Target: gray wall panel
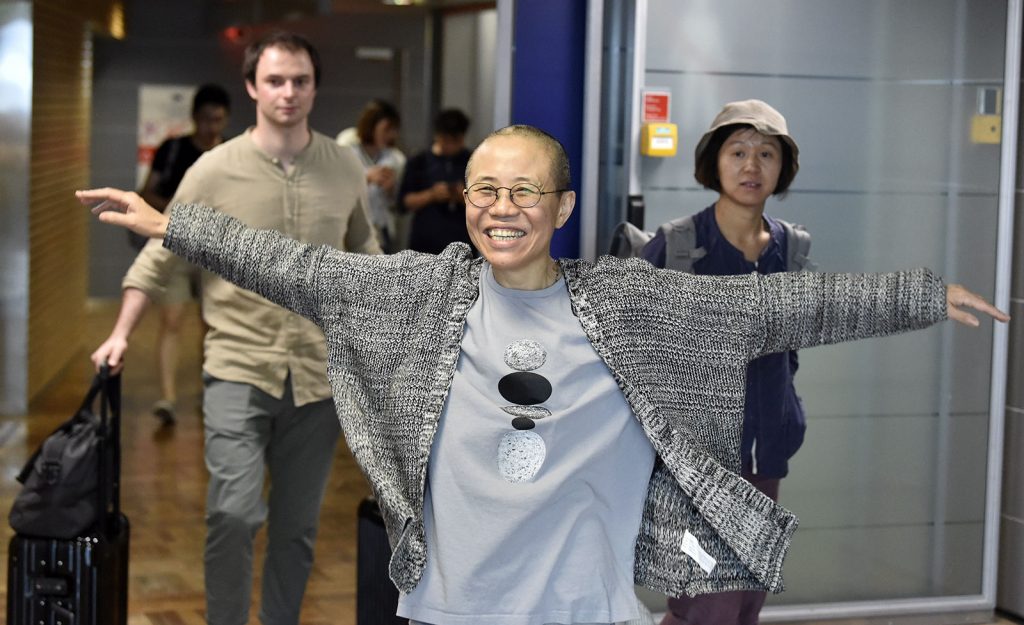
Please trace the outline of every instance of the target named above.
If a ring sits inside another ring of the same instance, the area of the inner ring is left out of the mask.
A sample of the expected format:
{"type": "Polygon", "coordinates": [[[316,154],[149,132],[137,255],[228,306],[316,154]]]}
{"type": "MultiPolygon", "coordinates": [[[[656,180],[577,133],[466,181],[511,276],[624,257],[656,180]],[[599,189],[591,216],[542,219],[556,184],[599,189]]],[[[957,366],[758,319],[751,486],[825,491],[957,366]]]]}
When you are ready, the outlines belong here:
{"type": "Polygon", "coordinates": [[[1011,409],[1006,412],[1005,430],[1006,450],[1003,476],[1002,509],[1005,520],[1024,524],[1024,457],[1016,451],[1024,448],[1024,409],[1011,409]]]}
{"type": "Polygon", "coordinates": [[[997,601],[1000,608],[1007,610],[1019,615],[1024,615],[1024,592],[1020,592],[1024,585],[1024,520],[1005,518],[1001,528],[1000,543],[1000,564],[999,573],[1000,581],[997,601]]]}
{"type": "Polygon", "coordinates": [[[703,0],[681,3],[677,0],[649,0],[647,68],[681,71],[784,75],[821,75],[902,79],[982,77],[1001,82],[1003,59],[1001,46],[970,46],[970,52],[957,63],[952,45],[960,34],[974,43],[985,37],[1001,37],[1005,30],[1005,2],[998,0],[971,0],[958,7],[956,2],[924,0],[863,0],[845,3],[808,0],[775,0],[771,2],[749,2],[745,0],[703,0]]]}
{"type": "Polygon", "coordinates": [[[767,605],[786,605],[796,603],[825,603],[851,600],[851,593],[861,600],[881,596],[893,598],[973,594],[981,591],[978,582],[981,574],[982,530],[981,524],[970,523],[948,527],[945,542],[946,552],[958,558],[944,568],[941,583],[935,586],[927,574],[932,556],[931,535],[927,526],[863,527],[798,531],[784,569],[787,591],[780,595],[769,595],[767,605]]]}
{"type": "MultiPolygon", "coordinates": [[[[876,527],[930,524],[933,520],[932,489],[927,486],[936,472],[942,471],[946,489],[957,494],[956,505],[949,508],[944,517],[947,523],[983,522],[985,491],[974,487],[978,479],[984,479],[987,457],[968,454],[954,454],[947,468],[936,467],[933,451],[919,443],[936,437],[937,419],[934,415],[903,415],[899,416],[858,416],[814,417],[809,421],[806,441],[800,452],[791,462],[791,471],[781,489],[780,502],[798,514],[801,520],[800,529],[836,529],[857,525],[876,527]]],[[[984,443],[987,436],[987,414],[955,414],[951,420],[952,437],[959,448],[968,449],[984,443]]]]}
{"type": "MultiPolygon", "coordinates": [[[[1010,314],[1014,317],[1009,326],[1010,340],[1010,348],[1008,365],[1006,405],[1017,409],[1024,410],[1024,325],[1021,321],[1024,317],[1024,302],[1019,299],[1014,299],[1011,305],[1010,314]]],[[[1017,450],[1024,450],[1024,439],[1014,442],[1021,445],[1017,450]]]]}
{"type": "Polygon", "coordinates": [[[467,146],[473,147],[494,129],[494,46],[497,23],[497,10],[486,10],[475,12],[458,13],[443,17],[443,28],[441,84],[442,83],[440,108],[458,107],[469,116],[471,123],[467,136],[467,146]]]}
{"type": "MultiPolygon", "coordinates": [[[[1015,204],[1017,211],[1015,222],[1014,249],[1012,265],[1014,269],[1012,278],[1011,293],[1011,298],[1024,299],[1024,192],[1019,190],[1024,183],[1024,174],[1018,173],[1018,191],[1015,196],[1015,204]]],[[[1018,158],[1018,163],[1024,163],[1024,158],[1018,158]]],[[[1011,385],[1014,379],[1010,377],[1011,385]]],[[[1019,403],[1013,405],[1022,406],[1019,403]]]]}

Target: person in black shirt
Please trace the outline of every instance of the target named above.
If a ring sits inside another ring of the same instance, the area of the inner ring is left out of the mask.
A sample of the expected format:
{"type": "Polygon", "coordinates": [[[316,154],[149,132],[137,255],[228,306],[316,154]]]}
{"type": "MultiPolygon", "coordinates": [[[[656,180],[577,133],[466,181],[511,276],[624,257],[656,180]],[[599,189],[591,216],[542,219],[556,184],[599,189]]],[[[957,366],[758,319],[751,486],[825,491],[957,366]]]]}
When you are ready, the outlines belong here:
{"type": "Polygon", "coordinates": [[[466,225],[464,197],[464,174],[471,152],[466,148],[465,138],[470,122],[461,110],[447,109],[440,112],[435,119],[432,145],[429,149],[413,157],[407,162],[399,192],[401,209],[414,214],[408,247],[415,251],[438,254],[451,242],[459,241],[471,244],[466,225]]]}
{"type": "MultiPolygon", "coordinates": [[[[219,85],[207,84],[200,87],[193,98],[192,113],[194,131],[189,135],[167,139],[157,149],[150,171],[139,194],[159,211],[165,210],[187,170],[204,153],[222,142],[230,109],[230,97],[219,85]]],[[[157,368],[160,381],[161,397],[152,407],[152,412],[166,425],[172,425],[175,421],[176,383],[175,377],[180,330],[186,303],[194,293],[189,274],[175,277],[168,286],[166,294],[160,306],[160,320],[157,344],[157,368]]],[[[136,247],[140,249],[145,242],[144,238],[136,247]]]]}

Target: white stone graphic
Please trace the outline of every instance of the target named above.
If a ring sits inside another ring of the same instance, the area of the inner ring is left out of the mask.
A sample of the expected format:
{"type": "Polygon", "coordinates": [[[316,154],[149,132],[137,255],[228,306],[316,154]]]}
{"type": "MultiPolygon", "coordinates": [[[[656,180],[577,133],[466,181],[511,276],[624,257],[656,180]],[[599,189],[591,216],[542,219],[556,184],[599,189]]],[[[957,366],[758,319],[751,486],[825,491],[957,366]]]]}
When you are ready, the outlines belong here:
{"type": "Polygon", "coordinates": [[[503,406],[502,410],[507,413],[517,417],[527,417],[536,420],[551,416],[551,412],[546,408],[539,406],[513,405],[503,406]]]}
{"type": "Polygon", "coordinates": [[[499,444],[497,461],[500,474],[506,481],[514,483],[530,481],[538,472],[546,457],[546,446],[541,436],[531,431],[514,431],[504,434],[499,444]]]}
{"type": "Polygon", "coordinates": [[[528,339],[520,339],[509,344],[504,353],[504,360],[507,365],[512,368],[519,371],[531,371],[540,367],[546,362],[546,352],[541,344],[536,341],[528,339]]]}

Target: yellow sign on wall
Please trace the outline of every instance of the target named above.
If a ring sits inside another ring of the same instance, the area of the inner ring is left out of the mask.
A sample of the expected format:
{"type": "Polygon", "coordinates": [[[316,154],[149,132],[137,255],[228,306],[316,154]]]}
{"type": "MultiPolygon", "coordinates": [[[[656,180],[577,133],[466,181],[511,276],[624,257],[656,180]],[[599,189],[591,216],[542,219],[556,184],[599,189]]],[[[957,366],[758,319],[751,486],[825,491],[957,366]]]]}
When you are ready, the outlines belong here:
{"type": "Polygon", "coordinates": [[[977,109],[971,120],[971,142],[977,144],[999,144],[1001,140],[1001,113],[1002,95],[1000,87],[988,86],[978,87],[977,94],[977,109]]]}
{"type": "Polygon", "coordinates": [[[1001,115],[985,115],[977,114],[972,117],[971,124],[971,139],[972,143],[981,144],[999,144],[1001,140],[1001,115]]]}
{"type": "Polygon", "coordinates": [[[676,156],[678,144],[678,133],[676,123],[644,123],[641,129],[641,154],[645,156],[660,157],[676,156]]]}

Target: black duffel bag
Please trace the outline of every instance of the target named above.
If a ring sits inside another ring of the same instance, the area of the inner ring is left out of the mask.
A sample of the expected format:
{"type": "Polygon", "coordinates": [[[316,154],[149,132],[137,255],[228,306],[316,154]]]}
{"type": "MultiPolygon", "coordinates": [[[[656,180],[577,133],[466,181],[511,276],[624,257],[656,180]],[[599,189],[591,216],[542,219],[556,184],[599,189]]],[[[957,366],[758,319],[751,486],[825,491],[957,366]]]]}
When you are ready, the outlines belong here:
{"type": "Polygon", "coordinates": [[[100,476],[104,468],[100,463],[111,462],[107,446],[118,445],[115,428],[119,427],[119,377],[110,377],[105,366],[95,377],[82,405],[74,415],[47,437],[24,466],[17,478],[23,486],[13,503],[9,516],[10,525],[18,534],[51,538],[70,539],[94,529],[106,516],[104,501],[109,500],[111,485],[102,483],[100,476]],[[97,397],[100,401],[100,414],[93,411],[97,397]]]}

